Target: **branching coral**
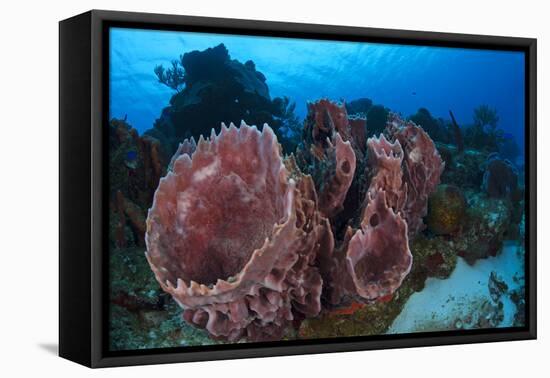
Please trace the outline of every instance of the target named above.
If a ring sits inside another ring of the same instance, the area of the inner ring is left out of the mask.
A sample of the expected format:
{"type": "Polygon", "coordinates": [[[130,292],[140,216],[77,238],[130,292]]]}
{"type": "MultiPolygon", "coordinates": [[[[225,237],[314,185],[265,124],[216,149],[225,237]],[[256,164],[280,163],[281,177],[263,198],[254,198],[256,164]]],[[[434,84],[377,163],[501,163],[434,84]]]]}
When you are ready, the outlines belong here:
{"type": "Polygon", "coordinates": [[[489,152],[497,152],[504,139],[504,132],[497,127],[499,120],[497,109],[484,104],[477,107],[474,110],[473,118],[474,124],[465,129],[464,138],[464,144],[472,148],[489,152]]]}
{"type": "Polygon", "coordinates": [[[181,88],[185,83],[185,71],[181,65],[180,61],[174,60],[171,63],[173,67],[166,69],[161,65],[157,65],[154,70],[159,82],[160,83],[169,87],[177,92],[179,92],[181,88]]]}
{"type": "MultiPolygon", "coordinates": [[[[297,191],[295,181],[289,178],[281,157],[275,135],[266,124],[262,132],[243,123],[240,128],[223,126],[219,136],[213,132],[209,140],[201,138],[191,158],[186,152],[174,161],[173,171],[161,180],[147,222],[147,258],[162,288],[173,296],[184,309],[184,317],[188,322],[207,329],[212,337],[233,340],[246,336],[252,340],[280,337],[288,322],[294,319],[293,311],[310,316],[320,312],[321,277],[312,263],[319,244],[314,238],[322,233],[321,219],[311,205],[314,193],[297,191]]],[[[305,178],[299,185],[304,188],[308,184],[305,178]]]]}

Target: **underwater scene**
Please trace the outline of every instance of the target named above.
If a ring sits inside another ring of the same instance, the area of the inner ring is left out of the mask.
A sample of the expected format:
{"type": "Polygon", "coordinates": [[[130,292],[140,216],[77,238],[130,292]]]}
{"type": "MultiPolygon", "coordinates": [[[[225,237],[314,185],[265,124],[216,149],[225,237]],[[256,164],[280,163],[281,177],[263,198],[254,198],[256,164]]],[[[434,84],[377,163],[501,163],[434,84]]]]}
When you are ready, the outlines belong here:
{"type": "Polygon", "coordinates": [[[525,64],[522,52],[441,47],[115,28],[109,29],[109,189],[109,349],[115,351],[241,343],[518,327],[525,327],[525,64]]]}

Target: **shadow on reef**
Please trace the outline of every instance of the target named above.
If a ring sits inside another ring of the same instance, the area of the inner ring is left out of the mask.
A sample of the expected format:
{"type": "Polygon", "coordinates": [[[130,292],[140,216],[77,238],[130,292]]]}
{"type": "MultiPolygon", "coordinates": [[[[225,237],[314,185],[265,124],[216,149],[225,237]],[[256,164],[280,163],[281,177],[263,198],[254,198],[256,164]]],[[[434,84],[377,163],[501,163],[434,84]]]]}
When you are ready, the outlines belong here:
{"type": "MultiPolygon", "coordinates": [[[[160,83],[177,91],[153,127],[141,136],[124,120],[114,119],[109,123],[110,149],[111,346],[115,350],[231,342],[385,334],[413,292],[421,291],[428,276],[444,279],[452,273],[459,255],[472,265],[478,259],[497,255],[506,239],[522,239],[523,193],[521,174],[512,161],[497,153],[506,140],[495,126],[499,117],[487,106],[475,110],[474,125],[461,128],[450,111],[451,120],[435,119],[425,107],[405,119],[365,97],[342,105],[325,99],[308,103],[308,114],[302,125],[294,113],[294,104],[286,97],[271,100],[265,78],[250,60],[244,64],[230,58],[226,47],[221,46],[185,54],[168,69],[154,68],[160,83]],[[242,122],[240,126],[221,126],[220,120],[242,122]],[[143,256],[147,237],[147,263],[143,256]],[[245,123],[263,125],[260,130],[245,123]]],[[[515,293],[518,304],[522,293],[515,293]]]]}

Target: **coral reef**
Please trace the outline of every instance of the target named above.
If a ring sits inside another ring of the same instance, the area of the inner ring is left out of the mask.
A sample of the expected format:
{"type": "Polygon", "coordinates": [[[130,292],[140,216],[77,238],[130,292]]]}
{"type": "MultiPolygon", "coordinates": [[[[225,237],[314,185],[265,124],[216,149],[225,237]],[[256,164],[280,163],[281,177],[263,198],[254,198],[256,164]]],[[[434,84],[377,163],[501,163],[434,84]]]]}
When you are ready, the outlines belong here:
{"type": "MultiPolygon", "coordinates": [[[[367,98],[337,102],[324,98],[307,104],[307,114],[302,124],[295,112],[295,103],[288,97],[271,98],[266,79],[252,61],[241,62],[231,58],[224,45],[183,54],[167,68],[158,65],[154,70],[159,83],[175,91],[152,128],[140,136],[123,118],[109,122],[110,218],[110,346],[112,350],[215,344],[229,342],[371,335],[394,332],[393,324],[410,315],[403,311],[420,294],[429,293],[434,281],[452,282],[454,274],[464,267],[471,269],[505,256],[509,239],[525,239],[523,171],[513,166],[520,149],[512,136],[499,129],[497,110],[483,105],[474,111],[473,124],[460,127],[450,110],[450,119],[435,118],[426,107],[405,119],[367,98]],[[220,122],[241,122],[238,127],[220,122]]],[[[488,296],[474,301],[471,312],[457,313],[435,326],[429,323],[422,330],[498,327],[513,303],[513,325],[525,325],[525,288],[523,275],[506,276],[496,268],[484,271],[487,281],[480,280],[488,296]]],[[[524,246],[520,245],[513,253],[524,261],[524,246]]]]}
{"type": "Polygon", "coordinates": [[[136,130],[131,127],[125,120],[113,119],[109,124],[109,169],[112,174],[109,181],[110,191],[109,201],[110,221],[110,244],[123,248],[137,245],[144,246],[145,217],[160,178],[165,172],[166,161],[157,140],[148,136],[139,136],[136,130]]]}
{"type": "Polygon", "coordinates": [[[451,140],[449,130],[446,126],[442,119],[437,119],[432,116],[428,109],[424,108],[419,108],[416,113],[410,116],[409,120],[422,127],[425,132],[435,141],[447,143],[451,140]]]}
{"type": "Polygon", "coordinates": [[[507,159],[512,162],[515,163],[517,159],[521,154],[522,152],[518,144],[512,134],[507,133],[503,133],[503,142],[499,146],[499,151],[498,149],[499,154],[502,158],[507,159]]]}
{"type": "Polygon", "coordinates": [[[383,135],[365,140],[365,121],[360,118],[349,119],[343,105],[324,99],[310,104],[303,135],[304,143],[297,153],[301,168],[292,155],[283,161],[276,136],[268,125],[264,125],[262,132],[243,123],[238,127],[223,127],[218,135],[213,129],[210,138],[189,139],[180,144],[172,159],[167,175],[160,180],[147,220],[147,258],[160,286],[182,306],[184,320],[200,328],[205,328],[212,338],[233,341],[244,337],[250,341],[280,339],[291,324],[298,325],[304,319],[318,315],[321,310],[321,295],[334,306],[355,301],[369,303],[391,297],[410,272],[413,260],[409,247],[408,216],[418,230],[429,195],[437,183],[444,166],[431,139],[417,126],[392,115],[386,131],[391,141],[383,135]]]}
{"type": "Polygon", "coordinates": [[[473,125],[465,129],[464,136],[464,142],[466,146],[477,150],[489,152],[498,152],[500,146],[504,140],[504,132],[497,127],[499,121],[499,117],[496,109],[490,107],[484,104],[474,109],[473,121],[473,125]]]}
{"type": "Polygon", "coordinates": [[[482,186],[485,191],[490,197],[501,198],[510,198],[515,195],[518,188],[518,172],[516,167],[508,160],[500,158],[497,153],[491,153],[487,159],[485,173],[484,173],[482,186]]]}
{"type": "Polygon", "coordinates": [[[307,339],[314,338],[343,337],[369,335],[378,335],[386,333],[395,319],[401,312],[411,295],[423,289],[426,277],[435,277],[444,278],[448,277],[455,267],[457,260],[456,250],[442,237],[428,239],[421,234],[410,243],[410,249],[414,262],[409,273],[403,281],[401,285],[393,294],[379,298],[373,302],[366,304],[357,301],[347,302],[347,307],[330,308],[323,312],[318,317],[304,320],[299,330],[297,337],[307,339]]]}
{"type": "Polygon", "coordinates": [[[462,189],[479,190],[483,182],[484,168],[488,155],[486,152],[469,149],[465,149],[462,153],[458,153],[457,146],[438,143],[436,145],[445,163],[445,169],[441,177],[441,182],[454,185],[462,189]]]}
{"type": "Polygon", "coordinates": [[[488,198],[482,194],[474,192],[466,192],[468,207],[466,217],[466,222],[459,238],[454,241],[458,255],[462,257],[470,264],[474,264],[477,259],[495,256],[502,250],[503,243],[507,233],[511,219],[512,211],[509,201],[495,198],[488,198]]]}
{"type": "Polygon", "coordinates": [[[117,249],[112,251],[109,258],[110,272],[110,299],[109,324],[110,330],[109,345],[111,350],[115,351],[120,350],[200,345],[216,344],[218,341],[211,339],[207,333],[188,324],[182,318],[180,308],[169,296],[161,290],[143,254],[143,247],[135,247],[127,249],[117,249]]]}
{"type": "Polygon", "coordinates": [[[289,154],[295,150],[301,140],[302,128],[302,123],[298,116],[295,113],[296,103],[291,101],[288,96],[281,97],[277,97],[273,99],[274,110],[273,108],[274,123],[275,127],[274,131],[278,139],[282,146],[285,153],[289,154]]]}
{"type": "Polygon", "coordinates": [[[159,82],[160,83],[178,92],[182,89],[180,88],[185,85],[185,71],[182,65],[181,60],[183,60],[183,56],[181,56],[179,61],[175,60],[171,62],[172,66],[171,68],[166,69],[161,65],[157,65],[154,70],[155,73],[159,82]]]}
{"type": "Polygon", "coordinates": [[[372,108],[373,104],[372,100],[368,98],[358,98],[358,99],[348,102],[345,105],[348,115],[358,115],[366,118],[368,111],[372,108]]]}
{"type": "Polygon", "coordinates": [[[374,136],[379,134],[385,130],[388,119],[389,113],[390,113],[389,109],[381,105],[373,105],[367,112],[366,116],[368,124],[367,131],[367,136],[374,136]]]}
{"type": "Polygon", "coordinates": [[[464,225],[467,205],[466,200],[461,190],[457,187],[453,185],[440,185],[436,190],[429,198],[428,207],[427,224],[429,231],[437,235],[450,235],[458,233],[464,225]]]}
{"type": "Polygon", "coordinates": [[[351,140],[351,131],[345,106],[331,101],[327,99],[322,99],[315,102],[308,102],[308,114],[304,126],[304,139],[311,144],[314,150],[312,154],[318,157],[322,154],[322,151],[327,148],[327,143],[334,138],[337,133],[345,141],[351,140]]]}
{"type": "Polygon", "coordinates": [[[419,291],[423,286],[423,279],[430,277],[442,279],[448,278],[455,267],[457,262],[458,251],[454,245],[448,242],[448,238],[444,236],[429,237],[424,235],[420,235],[412,241],[410,247],[414,257],[415,274],[418,277],[416,290],[419,291]]]}
{"type": "Polygon", "coordinates": [[[288,134],[278,130],[291,127],[296,120],[293,112],[294,108],[287,99],[276,98],[271,99],[264,75],[256,69],[254,62],[250,61],[243,63],[231,58],[226,47],[221,44],[203,51],[194,51],[183,54],[178,61],[174,61],[172,69],[155,68],[155,72],[160,82],[178,90],[170,100],[170,105],[164,109],[152,128],[145,133],[158,139],[166,150],[164,153],[167,157],[172,155],[181,141],[191,137],[197,138],[201,135],[207,135],[213,126],[219,132],[221,119],[237,123],[243,120],[252,124],[262,125],[266,123],[271,125],[283,142],[288,134]],[[175,70],[177,73],[167,78],[166,74],[175,70]],[[174,76],[178,78],[174,82],[170,78],[174,76]]]}

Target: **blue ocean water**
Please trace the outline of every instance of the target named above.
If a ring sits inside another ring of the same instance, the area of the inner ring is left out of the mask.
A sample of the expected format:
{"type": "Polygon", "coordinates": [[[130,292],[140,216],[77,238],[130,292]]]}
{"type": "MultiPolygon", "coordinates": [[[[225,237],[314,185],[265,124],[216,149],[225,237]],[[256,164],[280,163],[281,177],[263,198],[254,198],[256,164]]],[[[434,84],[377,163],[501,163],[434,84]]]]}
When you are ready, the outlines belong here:
{"type": "Polygon", "coordinates": [[[421,107],[425,107],[436,117],[449,118],[448,111],[452,110],[460,126],[472,124],[473,109],[482,104],[495,108],[499,116],[499,128],[515,139],[523,152],[524,136],[524,53],[512,52],[451,48],[275,38],[113,28],[110,32],[110,117],[124,118],[141,133],[151,128],[175,92],[159,83],[153,71],[156,65],[168,66],[172,60],[187,52],[213,47],[221,43],[225,44],[232,58],[244,62],[251,59],[264,75],[272,97],[287,96],[296,102],[296,114],[303,118],[306,113],[306,102],[324,97],[349,101],[365,96],[405,116],[413,114],[421,107]]]}

